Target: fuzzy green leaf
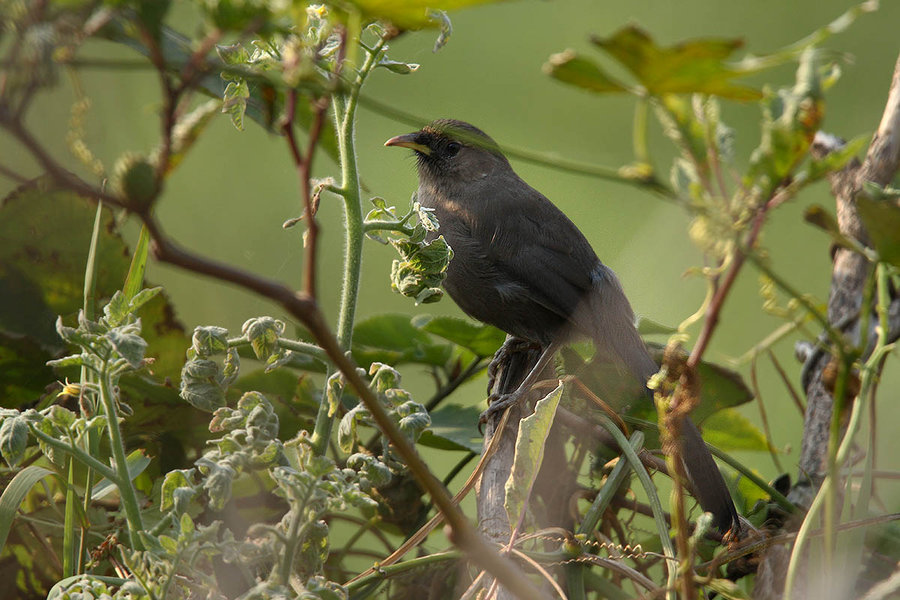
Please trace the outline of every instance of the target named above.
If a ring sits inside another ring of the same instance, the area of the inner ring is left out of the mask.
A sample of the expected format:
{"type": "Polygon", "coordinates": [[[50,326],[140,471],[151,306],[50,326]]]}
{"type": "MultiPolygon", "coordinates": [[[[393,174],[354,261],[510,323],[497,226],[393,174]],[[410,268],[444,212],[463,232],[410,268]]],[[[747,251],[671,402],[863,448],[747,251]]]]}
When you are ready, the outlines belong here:
{"type": "Polygon", "coordinates": [[[109,340],[113,347],[129,364],[133,368],[139,368],[142,363],[147,346],[147,342],[139,335],[123,330],[126,328],[117,328],[109,331],[105,337],[109,340]]]}
{"type": "Polygon", "coordinates": [[[29,429],[25,420],[21,415],[14,416],[5,418],[0,425],[0,453],[8,465],[13,468],[22,460],[27,446],[29,429]]]}

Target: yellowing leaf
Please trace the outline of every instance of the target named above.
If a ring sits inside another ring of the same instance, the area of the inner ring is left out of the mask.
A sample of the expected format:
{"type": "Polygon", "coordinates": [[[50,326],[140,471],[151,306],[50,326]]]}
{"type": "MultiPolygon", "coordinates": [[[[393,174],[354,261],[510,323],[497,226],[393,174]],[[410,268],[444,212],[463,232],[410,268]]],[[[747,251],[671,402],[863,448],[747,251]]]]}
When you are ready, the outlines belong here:
{"type": "Polygon", "coordinates": [[[441,23],[439,19],[432,16],[436,11],[449,11],[490,2],[495,0],[351,0],[352,4],[356,6],[363,14],[369,17],[389,21],[401,29],[418,29],[439,27],[441,23]]]}
{"type": "Polygon", "coordinates": [[[744,101],[761,98],[761,93],[753,88],[733,83],[733,79],[747,74],[749,72],[723,62],[744,43],[736,39],[700,39],[687,41],[668,47],[659,47],[645,31],[635,26],[626,26],[607,38],[594,37],[592,41],[626,67],[651,94],[704,93],[744,101]]]}
{"type": "Polygon", "coordinates": [[[564,52],[552,55],[543,68],[545,73],[558,80],[595,93],[623,92],[628,90],[608,75],[593,61],[577,54],[571,49],[564,52]]]}
{"type": "Polygon", "coordinates": [[[522,512],[525,508],[543,459],[545,443],[563,392],[563,385],[561,384],[546,396],[537,402],[534,413],[520,421],[512,470],[505,484],[505,496],[504,506],[511,525],[518,522],[522,512]]]}

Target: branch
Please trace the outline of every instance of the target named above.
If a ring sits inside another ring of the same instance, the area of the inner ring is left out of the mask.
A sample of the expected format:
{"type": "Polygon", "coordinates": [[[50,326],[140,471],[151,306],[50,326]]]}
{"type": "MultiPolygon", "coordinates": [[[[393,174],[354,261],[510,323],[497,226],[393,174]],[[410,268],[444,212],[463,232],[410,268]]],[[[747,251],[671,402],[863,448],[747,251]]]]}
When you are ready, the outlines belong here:
{"type": "MultiPolygon", "coordinates": [[[[838,224],[842,234],[865,243],[867,235],[856,208],[855,197],[868,181],[883,186],[889,183],[900,166],[900,57],[898,57],[886,106],[878,129],[869,147],[864,162],[854,161],[843,170],[829,177],[832,192],[836,199],[838,224]]],[[[834,400],[823,380],[823,372],[831,357],[828,352],[817,355],[806,391],[808,399],[799,467],[800,480],[792,493],[792,499],[806,506],[824,478],[828,440],[834,400]]],[[[834,255],[832,282],[828,305],[828,320],[832,327],[839,328],[858,343],[864,332],[859,332],[859,314],[869,308],[860,306],[870,266],[867,259],[859,254],[844,248],[836,248],[834,255]]],[[[837,148],[823,145],[821,135],[811,151],[817,156],[822,156],[837,148]]]]}
{"type": "MultiPolygon", "coordinates": [[[[846,399],[843,394],[850,365],[848,357],[842,356],[839,380],[834,396],[825,381],[825,371],[832,358],[831,352],[815,353],[803,370],[811,373],[805,390],[808,400],[805,413],[798,482],[792,489],[789,497],[795,504],[812,507],[801,529],[801,534],[788,562],[783,551],[770,551],[761,561],[758,581],[767,583],[760,592],[789,597],[805,594],[806,586],[799,573],[803,543],[808,538],[813,514],[826,493],[826,552],[834,541],[835,532],[833,508],[838,505],[838,468],[851,440],[845,439],[846,425],[839,412],[846,399]]],[[[828,177],[836,202],[840,233],[865,245],[868,235],[856,209],[856,197],[867,181],[883,186],[890,182],[900,164],[900,58],[898,56],[883,116],[862,164],[854,160],[842,170],[828,177]]],[[[861,314],[866,323],[871,306],[863,305],[871,264],[866,256],[840,246],[834,250],[832,275],[825,330],[837,331],[850,341],[836,340],[840,355],[847,354],[840,346],[854,345],[861,346],[868,337],[868,331],[861,331],[861,314]]],[[[819,158],[836,149],[827,135],[818,135],[811,149],[813,156],[819,158]]],[[[864,360],[872,348],[859,348],[864,360]]],[[[855,414],[860,406],[854,406],[855,414]]]]}
{"type": "MultiPolygon", "coordinates": [[[[360,375],[356,366],[344,351],[327,324],[314,298],[304,292],[297,292],[278,281],[262,277],[188,251],[166,237],[160,225],[147,211],[135,213],[145,224],[152,241],[152,248],[157,260],[245,288],[278,303],[292,316],[304,324],[317,342],[351,385],[417,481],[433,500],[449,526],[449,538],[477,564],[491,573],[518,597],[537,600],[545,597],[508,558],[503,557],[476,532],[439,480],[432,474],[409,440],[401,431],[360,375]]],[[[21,125],[19,121],[0,113],[0,126],[4,127],[23,145],[58,184],[91,200],[100,200],[128,209],[121,200],[89,184],[59,165],[21,125]]]]}

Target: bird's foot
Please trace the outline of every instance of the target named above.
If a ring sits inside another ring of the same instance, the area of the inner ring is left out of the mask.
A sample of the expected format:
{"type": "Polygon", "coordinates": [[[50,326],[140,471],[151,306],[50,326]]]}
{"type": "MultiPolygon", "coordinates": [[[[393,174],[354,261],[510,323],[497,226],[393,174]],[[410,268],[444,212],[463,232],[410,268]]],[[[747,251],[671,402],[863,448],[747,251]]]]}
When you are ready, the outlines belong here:
{"type": "Polygon", "coordinates": [[[486,423],[490,417],[503,412],[507,408],[520,402],[524,395],[521,390],[517,390],[506,394],[493,394],[488,398],[489,407],[481,413],[479,420],[480,425],[486,423]]]}
{"type": "MultiPolygon", "coordinates": [[[[488,381],[487,391],[489,395],[494,388],[499,370],[510,360],[513,355],[530,350],[534,347],[534,343],[526,340],[509,335],[490,361],[487,369],[488,381]]],[[[489,398],[490,403],[494,398],[489,398]]]]}

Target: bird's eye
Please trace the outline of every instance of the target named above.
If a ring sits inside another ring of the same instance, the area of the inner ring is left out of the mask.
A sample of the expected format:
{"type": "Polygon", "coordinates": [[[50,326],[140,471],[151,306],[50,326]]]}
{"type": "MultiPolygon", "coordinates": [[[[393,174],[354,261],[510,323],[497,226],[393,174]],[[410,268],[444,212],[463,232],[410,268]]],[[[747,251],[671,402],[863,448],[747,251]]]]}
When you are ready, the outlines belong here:
{"type": "Polygon", "coordinates": [[[454,142],[449,142],[446,147],[446,154],[448,157],[452,157],[456,155],[459,151],[461,147],[461,144],[454,142]]]}

